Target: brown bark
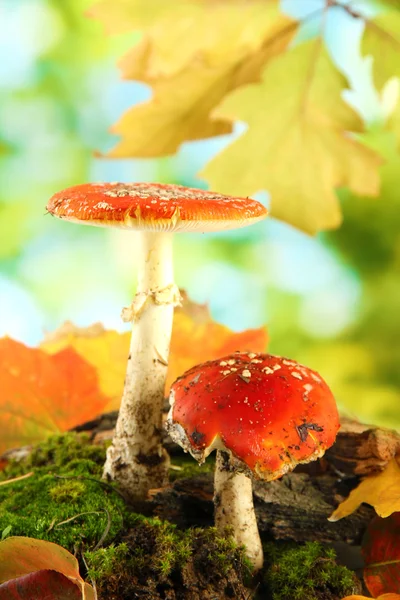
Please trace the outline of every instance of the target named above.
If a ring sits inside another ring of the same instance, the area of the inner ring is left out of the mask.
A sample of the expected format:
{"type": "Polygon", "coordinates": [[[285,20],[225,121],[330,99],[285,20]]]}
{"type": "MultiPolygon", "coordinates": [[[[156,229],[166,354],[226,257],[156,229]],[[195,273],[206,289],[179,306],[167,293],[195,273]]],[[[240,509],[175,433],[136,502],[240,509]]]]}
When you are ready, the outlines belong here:
{"type": "MultiPolygon", "coordinates": [[[[254,504],[260,533],[276,539],[297,541],[344,542],[350,544],[359,544],[366,527],[375,513],[372,508],[364,506],[355,513],[344,520],[331,524],[327,519],[337,505],[349,492],[357,479],[339,480],[335,474],[329,473],[314,475],[294,472],[285,476],[280,480],[269,483],[258,481],[254,482],[254,504]]],[[[153,491],[151,503],[153,511],[161,518],[165,518],[183,528],[194,526],[208,526],[213,524],[213,476],[209,474],[188,479],[179,480],[169,487],[153,491]]]]}
{"type": "Polygon", "coordinates": [[[349,475],[366,475],[383,470],[389,461],[400,452],[400,433],[386,428],[363,424],[352,419],[342,418],[340,430],[335,444],[327,452],[325,457],[334,467],[344,474],[349,475]]]}
{"type": "MultiPolygon", "coordinates": [[[[400,434],[391,430],[363,424],[343,417],[341,428],[336,442],[321,461],[300,467],[280,480],[269,483],[258,481],[254,482],[254,501],[260,533],[277,539],[303,541],[312,540],[324,542],[344,542],[348,544],[358,544],[368,523],[374,514],[373,509],[365,505],[345,519],[331,524],[327,519],[336,507],[359,482],[359,477],[382,470],[390,459],[400,451],[400,434]]],[[[213,478],[211,474],[180,480],[162,489],[152,490],[151,499],[147,509],[181,527],[213,525],[213,478]]],[[[115,411],[76,428],[88,432],[94,441],[101,442],[112,437],[117,415],[115,411]]],[[[171,456],[183,453],[165,433],[164,444],[171,456]]],[[[8,452],[6,458],[21,457],[29,452],[30,447],[8,452]]]]}
{"type": "MultiPolygon", "coordinates": [[[[344,417],[341,421],[341,427],[335,443],[322,460],[299,468],[279,480],[269,483],[258,481],[254,482],[254,501],[260,533],[277,539],[301,541],[342,542],[349,544],[359,544],[367,525],[375,513],[371,507],[364,505],[352,515],[333,524],[326,520],[336,507],[359,482],[358,478],[384,469],[386,465],[400,450],[400,434],[395,431],[371,425],[366,425],[344,417]]],[[[153,491],[151,505],[155,513],[183,527],[213,525],[213,479],[211,474],[197,477],[178,481],[164,489],[153,491]]],[[[104,426],[111,422],[104,414],[93,432],[94,439],[103,439],[108,436],[104,426]]],[[[164,442],[171,455],[181,453],[180,449],[173,444],[169,437],[165,436],[164,442]]]]}

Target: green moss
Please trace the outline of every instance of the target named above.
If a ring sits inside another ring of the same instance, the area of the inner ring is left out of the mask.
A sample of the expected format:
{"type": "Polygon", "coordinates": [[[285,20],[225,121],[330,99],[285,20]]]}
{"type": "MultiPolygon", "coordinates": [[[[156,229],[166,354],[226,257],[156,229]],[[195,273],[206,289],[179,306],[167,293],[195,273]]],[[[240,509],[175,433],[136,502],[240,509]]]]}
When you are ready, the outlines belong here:
{"type": "Polygon", "coordinates": [[[252,566],[245,553],[244,547],[239,549],[231,534],[232,532],[227,528],[223,537],[215,528],[208,528],[198,531],[197,537],[201,539],[201,543],[208,549],[207,557],[203,559],[207,567],[219,570],[217,571],[226,575],[233,566],[240,569],[245,580],[249,579],[252,571],[252,566]]]}
{"type": "Polygon", "coordinates": [[[92,552],[86,552],[86,557],[90,565],[88,574],[93,579],[99,581],[110,578],[115,572],[115,568],[120,569],[126,562],[129,555],[129,549],[126,543],[122,543],[117,546],[111,545],[106,548],[102,548],[92,552]]]}
{"type": "MultiPolygon", "coordinates": [[[[118,598],[120,600],[136,597],[137,594],[146,592],[145,598],[164,598],[165,590],[173,588],[187,594],[189,589],[197,589],[200,598],[207,597],[222,598],[234,596],[228,594],[229,583],[233,578],[236,591],[243,591],[243,580],[250,572],[242,549],[237,547],[229,536],[223,537],[213,528],[182,531],[169,523],[136,516],[131,519],[131,528],[123,544],[84,553],[89,567],[89,576],[95,580],[100,597],[110,599],[118,598]]],[[[178,597],[192,597],[176,593],[178,597]]]]}
{"type": "Polygon", "coordinates": [[[65,433],[67,434],[51,436],[46,441],[37,446],[30,455],[25,462],[21,465],[23,469],[39,467],[44,467],[48,468],[52,466],[63,468],[70,466],[72,461],[76,460],[80,461],[85,460],[89,460],[92,466],[97,465],[97,471],[99,476],[105,459],[105,452],[102,447],[90,444],[88,436],[85,434],[65,433]]]}
{"type": "Polygon", "coordinates": [[[11,535],[21,535],[44,539],[57,543],[72,551],[79,547],[90,548],[96,545],[110,521],[110,529],[105,543],[111,542],[124,526],[124,519],[128,512],[123,500],[110,486],[106,486],[101,480],[102,469],[105,458],[105,449],[91,444],[85,435],[69,433],[61,436],[53,436],[36,448],[26,460],[10,464],[0,475],[0,481],[34,471],[31,477],[0,487],[0,532],[11,525],[11,535]]]}
{"type": "Polygon", "coordinates": [[[358,592],[358,583],[353,573],[346,568],[337,564],[335,560],[336,556],[334,550],[324,548],[321,544],[310,542],[303,545],[268,543],[264,548],[266,565],[265,582],[273,600],[285,600],[289,598],[293,600],[334,600],[358,592]]]}
{"type": "MultiPolygon", "coordinates": [[[[236,568],[242,569],[245,560],[243,554],[230,539],[222,538],[213,530],[192,530],[185,532],[166,522],[131,512],[117,492],[101,480],[102,471],[105,458],[105,449],[91,444],[86,435],[70,433],[52,437],[34,449],[27,459],[10,464],[0,475],[2,481],[34,471],[32,476],[0,487],[0,533],[6,531],[5,535],[20,535],[52,541],[74,552],[78,549],[88,552],[91,574],[104,587],[104,582],[111,577],[113,589],[125,589],[127,580],[135,580],[139,588],[148,587],[148,580],[168,587],[170,581],[181,580],[188,564],[192,565],[190,572],[197,571],[209,586],[209,579],[215,579],[216,597],[223,597],[224,581],[235,573],[236,568]],[[91,552],[110,523],[110,530],[103,544],[104,548],[91,552]],[[120,542],[122,537],[123,544],[111,545],[116,538],[120,542]]],[[[200,468],[190,457],[174,460],[182,469],[171,473],[180,476],[197,475],[211,470],[212,465],[200,468]]],[[[102,597],[108,598],[109,591],[107,587],[102,597]]]]}
{"type": "MultiPolygon", "coordinates": [[[[193,600],[215,598],[221,600],[247,597],[244,582],[249,581],[251,569],[242,549],[237,547],[228,532],[222,536],[213,528],[181,531],[170,523],[131,512],[113,486],[101,481],[105,452],[104,448],[92,445],[85,435],[67,434],[53,437],[35,449],[27,459],[19,463],[11,463],[0,475],[0,481],[32,472],[32,476],[0,487],[0,536],[22,535],[55,542],[74,552],[80,549],[86,554],[91,576],[96,580],[100,598],[127,600],[133,597],[145,597],[149,600],[176,596],[193,600]],[[101,549],[91,552],[109,527],[108,533],[101,549]]],[[[265,548],[266,563],[265,582],[265,597],[275,600],[336,600],[357,590],[354,577],[348,570],[335,564],[335,554],[317,544],[296,545],[268,544],[265,548]]],[[[171,472],[173,479],[203,474],[213,468],[212,461],[200,469],[190,457],[174,457],[173,462],[182,469],[171,472]]]]}
{"type": "Polygon", "coordinates": [[[55,501],[60,503],[65,502],[73,502],[77,500],[86,490],[85,484],[79,481],[70,480],[59,484],[49,489],[49,493],[51,498],[55,501]]]}

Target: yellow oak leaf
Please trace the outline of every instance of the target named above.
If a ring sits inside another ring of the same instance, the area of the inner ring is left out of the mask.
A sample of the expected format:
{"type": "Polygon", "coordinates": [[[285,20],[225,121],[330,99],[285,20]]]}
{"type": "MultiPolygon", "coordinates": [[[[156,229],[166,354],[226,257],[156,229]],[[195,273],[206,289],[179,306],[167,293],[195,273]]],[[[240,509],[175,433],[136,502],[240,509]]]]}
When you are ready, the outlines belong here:
{"type": "Polygon", "coordinates": [[[341,222],[341,213],[335,191],[340,186],[347,186],[358,194],[377,195],[379,187],[379,159],[375,153],[358,142],[349,132],[360,132],[363,128],[361,119],[351,107],[344,102],[341,95],[346,86],[346,79],[335,67],[330,59],[321,38],[300,44],[270,61],[264,69],[261,83],[253,84],[232,92],[214,112],[216,118],[243,121],[249,125],[247,131],[209,162],[201,174],[209,183],[211,188],[223,192],[246,196],[266,189],[271,195],[271,215],[310,233],[338,227],[341,222]]]}
{"type": "Polygon", "coordinates": [[[263,67],[271,58],[285,49],[296,32],[297,22],[280,12],[277,0],[251,0],[245,4],[238,0],[209,3],[201,0],[183,3],[175,3],[168,14],[158,3],[152,26],[147,19],[147,8],[139,2],[134,2],[131,7],[120,1],[113,3],[103,2],[93,8],[91,14],[105,20],[111,11],[114,16],[111,21],[117,31],[129,21],[132,27],[143,27],[146,33],[144,39],[120,61],[123,77],[151,84],[153,94],[151,99],[128,110],[112,128],[112,132],[121,136],[121,141],[107,155],[114,158],[129,157],[147,158],[174,154],[183,142],[211,137],[232,132],[232,123],[227,119],[210,119],[210,114],[228,92],[241,86],[258,80],[263,67]]]}
{"type": "MultiPolygon", "coordinates": [[[[167,396],[172,382],[187,369],[201,362],[215,359],[239,349],[260,352],[265,351],[268,338],[265,328],[254,329],[236,333],[225,326],[213,321],[207,307],[186,300],[183,308],[179,308],[175,311],[166,388],[167,396]]],[[[129,351],[130,333],[119,333],[115,331],[105,330],[101,324],[97,323],[88,328],[79,328],[68,322],[41,343],[41,349],[51,354],[58,352],[65,348],[71,347],[97,370],[100,390],[110,399],[103,412],[118,409],[122,394],[127,361],[129,351]]]]}
{"type": "Polygon", "coordinates": [[[362,52],[373,57],[373,67],[374,81],[380,90],[388,80],[394,76],[400,77],[400,10],[393,10],[382,14],[380,14],[373,19],[366,21],[362,44],[362,52]]]}
{"type": "MultiPolygon", "coordinates": [[[[152,25],[154,21],[164,17],[167,17],[173,7],[170,3],[166,3],[165,0],[153,0],[149,3],[144,0],[101,0],[87,10],[87,15],[100,20],[104,25],[107,33],[112,34],[126,33],[134,29],[143,29],[152,25]]],[[[184,2],[183,5],[190,5],[190,2],[184,2]]]]}
{"type": "Polygon", "coordinates": [[[297,30],[298,23],[280,12],[277,0],[251,0],[245,4],[240,0],[216,2],[206,8],[204,0],[200,0],[197,12],[189,18],[173,19],[170,14],[168,23],[161,22],[150,29],[141,43],[134,47],[120,62],[120,67],[125,78],[151,82],[160,77],[172,75],[195,65],[197,59],[212,68],[225,67],[225,71],[236,69],[245,72],[248,62],[251,69],[254,61],[263,63],[275,52],[284,50],[297,30]]]}
{"type": "Polygon", "coordinates": [[[378,515],[384,518],[390,516],[392,513],[400,511],[400,467],[396,458],[393,458],[382,472],[365,478],[336,509],[329,518],[329,520],[335,522],[353,513],[363,503],[367,503],[374,507],[378,515]]]}
{"type": "Polygon", "coordinates": [[[121,141],[106,154],[113,158],[133,157],[148,158],[174,154],[183,142],[221,135],[230,132],[232,128],[231,124],[221,120],[212,120],[208,117],[210,112],[223,96],[226,90],[226,82],[220,69],[210,68],[199,64],[196,68],[191,67],[167,79],[162,79],[153,85],[153,96],[150,101],[136,105],[127,111],[110,130],[121,137],[121,141]]]}
{"type": "Polygon", "coordinates": [[[200,57],[209,66],[218,66],[237,58],[244,57],[260,50],[262,44],[281,36],[294,31],[297,26],[296,22],[280,12],[278,0],[221,0],[217,2],[206,0],[186,0],[172,3],[156,0],[151,3],[146,0],[103,0],[92,7],[89,11],[89,15],[103,22],[108,33],[121,33],[131,30],[139,30],[145,33],[143,40],[127,54],[120,64],[125,77],[147,81],[179,72],[196,58],[200,57]]]}

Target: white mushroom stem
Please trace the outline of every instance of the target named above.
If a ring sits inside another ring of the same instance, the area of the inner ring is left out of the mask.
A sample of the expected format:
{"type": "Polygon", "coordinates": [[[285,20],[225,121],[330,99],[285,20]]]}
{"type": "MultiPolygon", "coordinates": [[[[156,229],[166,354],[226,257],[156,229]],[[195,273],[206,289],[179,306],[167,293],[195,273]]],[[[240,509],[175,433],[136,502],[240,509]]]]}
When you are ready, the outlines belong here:
{"type": "Polygon", "coordinates": [[[174,306],[180,303],[179,291],[173,282],[172,233],[140,232],[142,247],[140,251],[137,293],[131,307],[123,311],[124,320],[133,320],[133,328],[123,394],[113,442],[107,451],[107,456],[103,476],[108,479],[115,480],[131,500],[145,500],[150,489],[160,487],[166,483],[168,478],[169,458],[162,446],[162,415],[170,342],[172,330],[174,306]]]}
{"type": "Polygon", "coordinates": [[[253,566],[255,571],[261,569],[263,562],[263,552],[254,509],[251,479],[244,474],[236,471],[230,460],[230,454],[224,451],[217,450],[214,485],[215,524],[219,531],[229,526],[233,531],[233,537],[238,544],[246,546],[246,553],[253,566]]]}

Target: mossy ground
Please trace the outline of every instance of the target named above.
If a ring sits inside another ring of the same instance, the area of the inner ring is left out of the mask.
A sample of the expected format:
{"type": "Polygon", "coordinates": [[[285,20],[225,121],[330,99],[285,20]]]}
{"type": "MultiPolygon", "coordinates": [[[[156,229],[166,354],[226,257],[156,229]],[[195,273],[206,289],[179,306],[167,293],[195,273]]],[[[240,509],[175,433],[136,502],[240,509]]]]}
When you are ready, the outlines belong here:
{"type": "MultiPolygon", "coordinates": [[[[19,463],[11,463],[0,475],[0,482],[32,472],[32,476],[0,486],[0,534],[26,536],[51,541],[61,545],[79,556],[84,555],[91,569],[90,574],[96,580],[100,598],[109,600],[137,597],[149,599],[170,598],[205,599],[210,598],[242,598],[245,591],[242,579],[247,571],[245,553],[236,547],[229,536],[223,538],[213,529],[181,531],[171,524],[133,512],[115,488],[100,479],[105,458],[105,449],[91,444],[85,435],[70,433],[53,437],[33,450],[28,458],[19,463]],[[103,547],[96,550],[98,543],[103,547]]],[[[173,471],[173,479],[198,473],[198,468],[185,457],[178,469],[173,471]]]]}
{"type": "Polygon", "coordinates": [[[359,582],[351,571],[335,562],[336,556],[334,550],[325,547],[318,543],[310,542],[303,545],[296,544],[278,543],[266,543],[264,548],[265,562],[267,566],[264,577],[264,581],[271,597],[274,600],[336,600],[360,592],[359,582]]]}
{"type": "Polygon", "coordinates": [[[22,535],[51,541],[60,544],[72,552],[80,548],[92,548],[98,543],[107,527],[109,527],[106,543],[112,541],[126,525],[129,515],[123,500],[111,486],[106,486],[100,481],[104,456],[104,449],[91,445],[84,435],[67,434],[63,436],[55,436],[36,448],[28,458],[20,463],[13,463],[0,474],[0,481],[14,477],[33,471],[33,476],[0,487],[0,532],[10,526],[10,535],[22,535]]]}
{"type": "MultiPolygon", "coordinates": [[[[249,580],[249,568],[242,549],[236,547],[229,535],[221,536],[214,528],[181,530],[167,522],[134,513],[114,487],[100,480],[105,456],[105,449],[91,444],[85,435],[69,433],[53,437],[33,450],[28,458],[19,463],[11,463],[0,475],[0,482],[31,472],[31,477],[0,486],[0,534],[29,536],[58,543],[79,556],[83,554],[89,567],[89,575],[96,583],[100,600],[139,598],[150,600],[162,599],[169,600],[246,599],[254,597],[244,586],[249,580]]],[[[352,572],[336,565],[333,554],[317,544],[291,546],[269,543],[265,547],[266,562],[262,580],[258,588],[258,597],[263,600],[337,600],[357,590],[352,572]]],[[[186,457],[174,457],[172,462],[180,468],[171,472],[171,479],[194,476],[206,472],[203,466],[200,471],[195,462],[186,457]]]]}
{"type": "Polygon", "coordinates": [[[165,522],[146,519],[131,529],[124,542],[117,546],[86,553],[86,558],[89,565],[89,576],[95,580],[100,597],[109,600],[129,600],[133,598],[191,600],[221,600],[230,599],[245,600],[248,596],[248,591],[242,583],[250,578],[250,569],[242,550],[237,547],[230,537],[223,538],[214,528],[180,531],[165,522]]]}

